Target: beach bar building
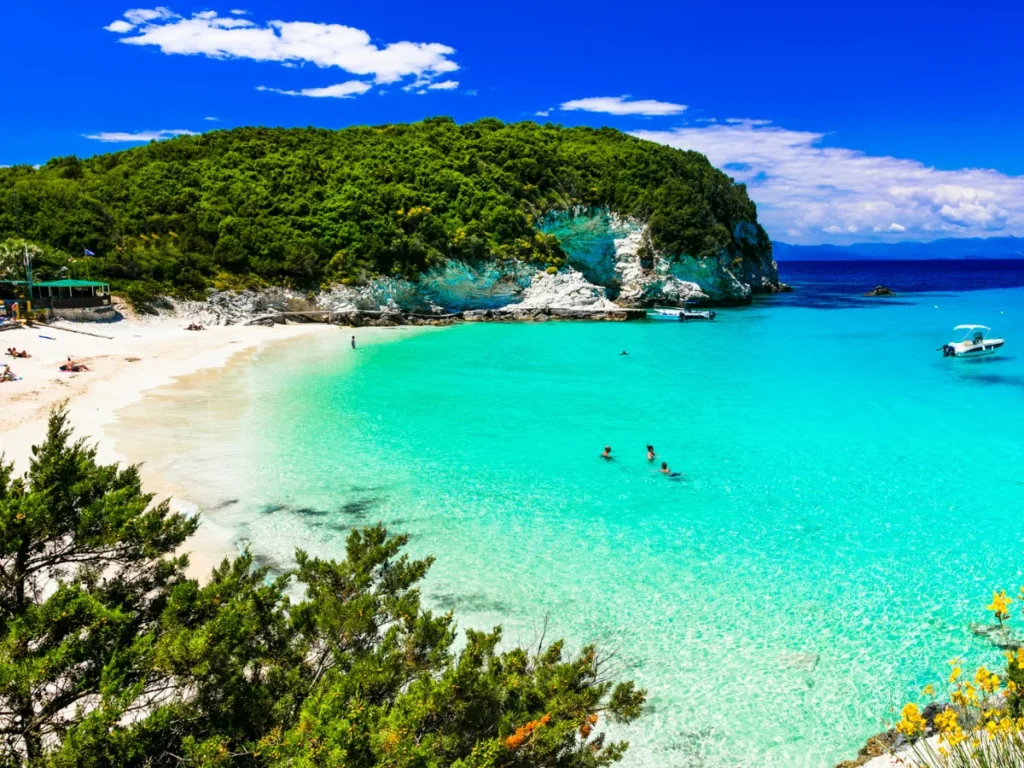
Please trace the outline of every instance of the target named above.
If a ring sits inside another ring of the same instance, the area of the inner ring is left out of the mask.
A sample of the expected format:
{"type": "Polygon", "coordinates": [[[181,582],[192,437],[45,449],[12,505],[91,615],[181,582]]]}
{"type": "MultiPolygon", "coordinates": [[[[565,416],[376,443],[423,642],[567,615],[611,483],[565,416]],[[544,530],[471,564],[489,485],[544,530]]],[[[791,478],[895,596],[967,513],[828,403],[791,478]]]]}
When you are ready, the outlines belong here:
{"type": "MultiPolygon", "coordinates": [[[[79,314],[98,312],[105,315],[113,311],[109,284],[104,282],[69,279],[32,283],[32,310],[49,310],[59,316],[66,316],[70,319],[97,319],[88,314],[79,314]]],[[[16,306],[23,313],[27,307],[28,285],[26,281],[7,280],[0,282],[0,315],[13,315],[16,306]]]]}
{"type": "Polygon", "coordinates": [[[85,280],[63,279],[54,281],[35,283],[33,287],[33,302],[54,309],[81,309],[108,306],[111,302],[109,283],[85,280]]]}

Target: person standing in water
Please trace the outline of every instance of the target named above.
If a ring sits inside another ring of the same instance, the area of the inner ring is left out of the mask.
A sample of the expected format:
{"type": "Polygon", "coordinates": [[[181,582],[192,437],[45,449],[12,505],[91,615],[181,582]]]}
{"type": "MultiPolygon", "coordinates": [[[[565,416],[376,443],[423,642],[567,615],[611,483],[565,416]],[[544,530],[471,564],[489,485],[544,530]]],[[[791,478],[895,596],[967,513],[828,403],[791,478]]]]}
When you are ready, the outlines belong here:
{"type": "Polygon", "coordinates": [[[650,462],[655,460],[656,456],[655,450],[652,445],[647,445],[647,460],[650,462]]]}
{"type": "Polygon", "coordinates": [[[600,457],[606,460],[613,460],[611,453],[612,450],[610,446],[605,446],[604,451],[600,457]]]}
{"type": "Polygon", "coordinates": [[[351,338],[351,347],[353,350],[356,349],[356,337],[353,335],[351,338]]]}

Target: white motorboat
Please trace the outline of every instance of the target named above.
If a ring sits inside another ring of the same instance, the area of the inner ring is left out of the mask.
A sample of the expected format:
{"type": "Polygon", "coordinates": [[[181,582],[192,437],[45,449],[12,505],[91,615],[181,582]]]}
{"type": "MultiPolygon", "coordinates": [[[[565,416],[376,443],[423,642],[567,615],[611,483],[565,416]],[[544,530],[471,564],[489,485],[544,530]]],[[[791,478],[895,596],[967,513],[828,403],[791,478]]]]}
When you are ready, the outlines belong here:
{"type": "Polygon", "coordinates": [[[683,321],[690,320],[714,320],[716,313],[712,311],[681,309],[675,308],[667,309],[658,308],[651,311],[648,316],[652,319],[661,320],[683,321]]]}
{"type": "Polygon", "coordinates": [[[954,333],[964,332],[963,337],[958,341],[952,341],[940,347],[944,357],[979,357],[993,354],[1004,345],[1005,340],[989,338],[990,328],[982,325],[967,324],[954,327],[954,333]]]}

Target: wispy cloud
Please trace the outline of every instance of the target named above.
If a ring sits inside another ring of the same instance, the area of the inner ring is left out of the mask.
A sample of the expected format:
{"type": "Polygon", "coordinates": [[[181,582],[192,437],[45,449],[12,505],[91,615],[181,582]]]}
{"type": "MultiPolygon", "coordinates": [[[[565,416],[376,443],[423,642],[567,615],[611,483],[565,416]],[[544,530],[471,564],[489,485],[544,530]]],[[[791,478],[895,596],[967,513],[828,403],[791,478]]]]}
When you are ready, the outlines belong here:
{"type": "Polygon", "coordinates": [[[183,129],[165,129],[157,131],[142,131],[134,133],[128,132],[101,132],[94,134],[86,134],[84,138],[111,143],[136,143],[167,139],[183,135],[198,135],[194,131],[183,129]]]}
{"type": "Polygon", "coordinates": [[[564,111],[573,111],[578,110],[619,115],[633,115],[660,116],[681,114],[687,109],[686,105],[650,100],[630,100],[629,95],[610,97],[595,97],[573,100],[562,103],[559,107],[564,111]]]}
{"type": "Polygon", "coordinates": [[[203,118],[206,121],[216,122],[219,122],[219,118],[214,116],[208,116],[203,118]]]}
{"type": "Polygon", "coordinates": [[[459,86],[459,81],[450,81],[437,82],[427,86],[428,90],[456,90],[459,86]]]}
{"type": "Polygon", "coordinates": [[[349,98],[366,93],[372,88],[372,84],[362,81],[354,80],[325,87],[315,88],[307,88],[299,90],[291,90],[281,89],[258,85],[257,90],[292,96],[303,96],[317,98],[349,98]]]}
{"type": "Polygon", "coordinates": [[[450,58],[456,51],[445,44],[402,41],[378,47],[366,31],[338,24],[315,22],[289,22],[273,20],[262,24],[240,17],[237,10],[230,16],[220,16],[214,11],[203,11],[186,18],[162,7],[151,9],[134,9],[126,12],[123,19],[113,22],[104,28],[123,35],[121,42],[129,45],[154,46],[166,54],[201,55],[219,59],[239,58],[288,64],[308,63],[324,68],[336,67],[353,74],[373,77],[377,84],[393,83],[410,76],[429,82],[440,75],[456,71],[460,67],[450,58]]]}
{"type": "Polygon", "coordinates": [[[536,112],[535,111],[535,116],[542,117],[546,117],[550,116],[551,111],[552,110],[549,109],[545,110],[540,110],[536,112]]]}
{"type": "Polygon", "coordinates": [[[1024,234],[1024,176],[1012,176],[988,169],[939,170],[912,159],[872,155],[852,149],[822,146],[825,133],[788,130],[763,120],[733,119],[727,122],[662,131],[637,131],[633,135],[672,146],[702,152],[716,165],[747,186],[750,194],[759,207],[759,218],[774,238],[802,242],[914,239],[927,239],[945,236],[983,236],[993,234],[1024,234]]]}

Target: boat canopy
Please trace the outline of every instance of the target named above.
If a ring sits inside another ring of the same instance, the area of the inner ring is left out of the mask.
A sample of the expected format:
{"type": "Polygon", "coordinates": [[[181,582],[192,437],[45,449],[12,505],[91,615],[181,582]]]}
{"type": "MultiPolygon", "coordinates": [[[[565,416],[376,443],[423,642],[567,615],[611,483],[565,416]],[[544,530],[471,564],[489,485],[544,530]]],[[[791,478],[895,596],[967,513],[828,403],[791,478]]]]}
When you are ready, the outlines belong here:
{"type": "Polygon", "coordinates": [[[989,327],[981,325],[967,324],[957,326],[952,330],[956,331],[963,330],[976,330],[978,329],[988,331],[992,330],[989,327]]]}

